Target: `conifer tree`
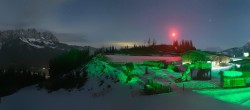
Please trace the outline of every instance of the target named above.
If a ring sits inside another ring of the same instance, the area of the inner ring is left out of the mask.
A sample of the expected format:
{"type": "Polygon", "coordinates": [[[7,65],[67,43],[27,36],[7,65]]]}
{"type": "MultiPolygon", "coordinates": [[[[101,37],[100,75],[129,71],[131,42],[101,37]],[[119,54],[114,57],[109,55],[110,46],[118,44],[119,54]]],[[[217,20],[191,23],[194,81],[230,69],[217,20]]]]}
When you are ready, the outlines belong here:
{"type": "Polygon", "coordinates": [[[151,44],[151,39],[149,37],[147,44],[148,42],[148,46],[152,45],[151,44]]]}

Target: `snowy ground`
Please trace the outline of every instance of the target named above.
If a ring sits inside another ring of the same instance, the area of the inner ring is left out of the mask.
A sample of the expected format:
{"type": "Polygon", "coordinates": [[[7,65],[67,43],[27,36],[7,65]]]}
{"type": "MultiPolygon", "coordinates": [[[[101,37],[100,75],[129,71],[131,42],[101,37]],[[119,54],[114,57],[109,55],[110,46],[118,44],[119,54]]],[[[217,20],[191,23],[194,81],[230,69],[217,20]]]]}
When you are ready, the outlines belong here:
{"type": "MultiPolygon", "coordinates": [[[[194,90],[195,92],[212,97],[216,99],[230,103],[237,104],[244,106],[250,107],[250,95],[249,93],[250,89],[249,87],[245,88],[240,88],[226,89],[218,87],[216,88],[200,90],[194,90]]],[[[211,81],[215,83],[219,83],[219,74],[218,74],[220,71],[227,70],[231,67],[229,66],[227,67],[219,67],[213,68],[212,73],[212,79],[211,81]]]]}
{"type": "MultiPolygon", "coordinates": [[[[170,70],[162,69],[153,69],[152,67],[148,67],[149,69],[149,75],[144,75],[144,77],[151,77],[155,80],[164,84],[169,85],[171,82],[171,86],[174,90],[178,90],[177,91],[183,88],[184,85],[184,88],[193,89],[207,89],[211,88],[212,89],[216,88],[220,88],[220,78],[218,73],[222,70],[226,70],[230,68],[228,67],[220,67],[222,68],[217,67],[217,68],[212,70],[212,80],[198,81],[200,80],[193,80],[185,82],[175,83],[175,79],[180,78],[182,75],[182,73],[175,72],[170,70]]],[[[145,72],[145,70],[146,66],[139,66],[142,71],[145,72]]],[[[145,79],[147,78],[143,78],[145,79]]]]}
{"type": "Polygon", "coordinates": [[[129,88],[121,86],[117,86],[108,94],[101,97],[96,98],[91,96],[89,92],[85,90],[81,91],[77,91],[67,92],[62,90],[48,94],[46,91],[41,90],[41,91],[36,90],[34,86],[23,89],[20,91],[13,95],[9,96],[3,98],[0,104],[0,110],[144,110],[170,110],[168,109],[177,110],[249,110],[249,108],[235,104],[228,103],[221,101],[217,100],[213,98],[195,93],[191,91],[180,92],[176,93],[164,94],[148,96],[139,96],[135,97],[131,96],[129,88]]]}
{"type": "Polygon", "coordinates": [[[246,107],[240,105],[249,105],[248,97],[250,96],[246,94],[249,88],[246,90],[237,89],[239,90],[233,93],[242,93],[243,98],[235,100],[242,103],[236,103],[234,102],[230,103],[224,102],[228,99],[222,99],[224,95],[234,100],[234,97],[237,97],[237,94],[231,95],[231,92],[223,89],[218,89],[218,83],[219,79],[217,74],[222,69],[228,69],[226,68],[219,68],[212,71],[212,81],[192,81],[180,83],[175,83],[174,79],[178,78],[182,75],[179,73],[163,69],[149,67],[149,74],[144,74],[146,66],[136,66],[132,73],[137,74],[137,78],[142,80],[135,80],[138,82],[124,83],[125,74],[122,68],[115,68],[106,63],[97,59],[92,61],[87,65],[89,73],[89,80],[81,91],[75,90],[68,92],[64,90],[60,90],[52,93],[48,93],[44,90],[38,90],[33,86],[25,88],[10,96],[2,97],[0,105],[0,110],[86,110],[139,110],[143,109],[150,110],[165,110],[169,109],[176,110],[250,110],[246,107]],[[171,82],[171,86],[175,92],[148,96],[144,96],[139,94],[140,89],[138,81],[146,81],[150,77],[157,81],[167,85],[171,82]],[[105,75],[114,76],[119,73],[118,79],[121,81],[116,84],[113,80],[104,78],[105,75]],[[182,90],[183,83],[187,89],[182,90]],[[193,92],[194,88],[198,91],[193,92]],[[103,80],[105,82],[100,85],[103,80]]]}
{"type": "Polygon", "coordinates": [[[241,105],[250,107],[250,93],[249,95],[250,88],[236,88],[232,89],[218,89],[202,90],[194,91],[201,94],[207,95],[220,100],[227,102],[241,105]]]}

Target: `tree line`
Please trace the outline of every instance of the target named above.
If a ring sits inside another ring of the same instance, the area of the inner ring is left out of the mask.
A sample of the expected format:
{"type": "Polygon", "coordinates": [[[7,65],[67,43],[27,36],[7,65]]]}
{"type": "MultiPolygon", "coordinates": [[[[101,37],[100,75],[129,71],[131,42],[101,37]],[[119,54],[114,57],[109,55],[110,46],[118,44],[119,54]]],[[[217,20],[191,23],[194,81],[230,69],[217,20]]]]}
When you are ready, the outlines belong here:
{"type": "Polygon", "coordinates": [[[177,54],[177,55],[190,50],[196,50],[195,46],[193,44],[192,40],[183,40],[179,41],[177,40],[173,41],[173,44],[157,44],[156,40],[154,39],[152,40],[149,38],[145,45],[139,45],[135,44],[132,46],[125,46],[118,49],[114,46],[113,45],[109,47],[103,47],[98,50],[95,54],[103,53],[106,54],[122,54],[139,55],[150,55],[155,54],[159,55],[170,54],[177,54]]]}
{"type": "Polygon", "coordinates": [[[87,80],[87,74],[84,65],[93,57],[89,56],[89,51],[81,51],[76,49],[72,49],[68,52],[66,52],[50,60],[49,66],[50,70],[49,71],[50,75],[50,79],[45,81],[45,82],[39,84],[40,89],[41,88],[44,88],[48,90],[50,92],[58,90],[62,88],[70,91],[71,89],[75,88],[79,88],[83,86],[87,80]]]}
{"type": "Polygon", "coordinates": [[[38,84],[38,88],[42,88],[47,89],[49,93],[50,92],[55,91],[61,89],[71,90],[75,88],[80,88],[84,85],[87,80],[87,73],[85,70],[84,65],[93,57],[89,56],[89,51],[83,51],[75,49],[71,49],[70,51],[66,52],[63,53],[51,59],[49,63],[49,73],[50,77],[49,79],[45,79],[45,74],[38,68],[34,70],[30,68],[21,68],[13,67],[1,69],[0,67],[0,98],[4,96],[10,95],[14,93],[20,89],[24,87],[29,86],[34,84],[38,84]]]}
{"type": "Polygon", "coordinates": [[[176,41],[173,41],[173,46],[175,50],[177,53],[181,53],[191,50],[196,50],[196,49],[193,44],[192,40],[182,40],[179,42],[178,40],[174,40],[176,41]]]}
{"type": "Polygon", "coordinates": [[[19,68],[9,67],[11,68],[4,69],[0,69],[0,97],[1,97],[13,94],[14,93],[20,89],[24,87],[29,86],[35,84],[36,84],[45,80],[43,75],[42,74],[38,72],[34,74],[29,68],[19,68]]]}

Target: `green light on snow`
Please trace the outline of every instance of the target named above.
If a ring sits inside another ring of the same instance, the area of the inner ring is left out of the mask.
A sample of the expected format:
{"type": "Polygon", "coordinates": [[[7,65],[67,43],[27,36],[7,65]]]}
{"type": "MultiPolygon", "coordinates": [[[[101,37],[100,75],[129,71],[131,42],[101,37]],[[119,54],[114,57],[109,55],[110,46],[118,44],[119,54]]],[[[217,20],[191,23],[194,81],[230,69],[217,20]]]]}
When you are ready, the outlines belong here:
{"type": "Polygon", "coordinates": [[[250,107],[250,98],[249,100],[250,95],[249,90],[250,92],[250,88],[238,88],[236,89],[221,89],[205,90],[192,90],[195,92],[201,94],[207,95],[217,99],[223,101],[231,103],[238,104],[245,106],[250,107]]]}
{"type": "Polygon", "coordinates": [[[134,77],[127,83],[132,84],[138,84],[138,82],[143,82],[140,78],[136,77],[134,77]]]}
{"type": "Polygon", "coordinates": [[[124,73],[119,73],[118,75],[118,79],[119,79],[121,83],[125,83],[127,79],[128,75],[127,77],[124,73]]]}

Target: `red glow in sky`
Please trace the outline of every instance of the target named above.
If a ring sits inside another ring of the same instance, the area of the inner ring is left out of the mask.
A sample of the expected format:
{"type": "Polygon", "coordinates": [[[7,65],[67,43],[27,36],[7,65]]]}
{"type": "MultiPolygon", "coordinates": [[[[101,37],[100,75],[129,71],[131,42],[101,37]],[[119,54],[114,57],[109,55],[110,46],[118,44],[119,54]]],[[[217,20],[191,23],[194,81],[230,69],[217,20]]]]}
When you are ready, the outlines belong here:
{"type": "Polygon", "coordinates": [[[173,40],[177,40],[180,36],[180,30],[181,29],[177,28],[177,26],[171,26],[170,28],[169,26],[166,30],[166,35],[168,39],[168,40],[172,41],[173,40]]]}
{"type": "Polygon", "coordinates": [[[172,36],[176,36],[176,34],[174,33],[172,33],[172,36]]]}
{"type": "Polygon", "coordinates": [[[172,39],[175,40],[177,39],[177,35],[176,32],[172,32],[171,36],[172,34],[172,39]]]}

